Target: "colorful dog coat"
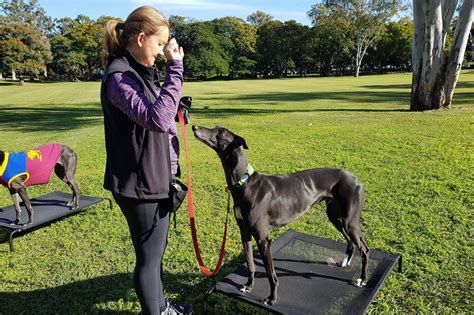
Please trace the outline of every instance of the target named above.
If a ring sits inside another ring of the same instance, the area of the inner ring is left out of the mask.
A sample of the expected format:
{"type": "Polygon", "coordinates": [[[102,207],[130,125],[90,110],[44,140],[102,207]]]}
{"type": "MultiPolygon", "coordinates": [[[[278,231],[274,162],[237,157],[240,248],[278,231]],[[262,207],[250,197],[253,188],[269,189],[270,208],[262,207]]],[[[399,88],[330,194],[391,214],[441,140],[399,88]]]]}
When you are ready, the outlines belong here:
{"type": "Polygon", "coordinates": [[[9,188],[13,180],[19,176],[26,175],[26,178],[24,182],[25,186],[39,185],[49,183],[52,171],[58,160],[61,153],[61,146],[58,144],[49,144],[26,152],[14,153],[5,152],[5,157],[3,162],[0,166],[0,183],[9,188]]]}

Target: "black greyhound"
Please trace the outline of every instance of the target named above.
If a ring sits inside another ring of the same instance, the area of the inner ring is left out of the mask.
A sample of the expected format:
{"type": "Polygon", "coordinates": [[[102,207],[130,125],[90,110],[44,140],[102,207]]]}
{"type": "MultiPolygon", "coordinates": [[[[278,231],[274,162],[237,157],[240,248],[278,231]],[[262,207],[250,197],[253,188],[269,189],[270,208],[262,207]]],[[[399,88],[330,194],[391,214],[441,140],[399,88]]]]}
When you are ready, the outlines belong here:
{"type": "MultiPolygon", "coordinates": [[[[68,146],[59,144],[60,151],[58,150],[57,159],[54,159],[51,164],[58,178],[67,183],[71,189],[73,194],[72,199],[67,204],[67,206],[73,209],[79,207],[80,193],[75,180],[75,175],[77,163],[77,154],[68,146]]],[[[26,224],[32,224],[34,212],[27,191],[27,185],[25,184],[29,178],[29,174],[22,174],[13,178],[7,183],[3,183],[9,190],[13,200],[16,212],[16,218],[11,224],[20,225],[20,219],[21,209],[20,204],[20,196],[23,201],[27,210],[29,218],[26,224]]],[[[4,151],[0,151],[0,166],[4,165],[6,154],[4,151]]],[[[47,180],[49,182],[50,170],[43,170],[41,174],[46,174],[47,180]]],[[[39,150],[31,150],[34,152],[39,150]]]]}
{"type": "Polygon", "coordinates": [[[357,280],[356,286],[366,286],[369,249],[362,237],[360,227],[360,218],[363,205],[363,188],[354,175],[345,170],[324,168],[308,170],[287,175],[266,176],[253,171],[242,148],[248,149],[245,140],[222,126],[211,129],[199,126],[192,126],[195,137],[216,151],[221,160],[224,170],[228,187],[234,200],[234,214],[240,230],[243,246],[246,253],[249,275],[247,283],[239,290],[243,292],[249,292],[253,288],[255,268],[251,242],[251,236],[255,238],[270,283],[271,293],[263,302],[269,305],[276,303],[278,280],[274,268],[270,250],[271,240],[268,233],[269,229],[284,226],[301,216],[314,205],[322,200],[326,202],[328,216],[333,225],[340,231],[348,243],[345,259],[337,264],[342,267],[349,266],[356,246],[359,250],[362,258],[362,267],[361,278],[357,280]]]}

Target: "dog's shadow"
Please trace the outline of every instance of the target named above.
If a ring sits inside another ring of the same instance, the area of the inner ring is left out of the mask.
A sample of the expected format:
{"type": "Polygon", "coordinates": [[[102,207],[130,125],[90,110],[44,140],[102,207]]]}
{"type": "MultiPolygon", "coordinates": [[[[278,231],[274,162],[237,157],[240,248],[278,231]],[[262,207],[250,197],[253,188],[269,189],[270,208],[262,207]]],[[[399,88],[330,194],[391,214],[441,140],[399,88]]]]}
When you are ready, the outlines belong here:
{"type": "MultiPolygon", "coordinates": [[[[295,266],[299,264],[305,264],[316,265],[321,267],[336,268],[336,270],[344,270],[335,265],[331,266],[325,261],[316,260],[294,259],[272,258],[275,264],[274,267],[278,277],[300,277],[308,279],[318,278],[322,278],[334,280],[350,284],[353,282],[344,277],[339,277],[322,273],[318,273],[299,271],[295,269],[289,269],[278,266],[278,262],[287,262],[291,263],[295,266]]],[[[254,253],[254,262],[256,267],[258,267],[255,273],[255,279],[267,279],[267,275],[262,260],[258,254],[254,253]]],[[[241,265],[239,269],[234,272],[244,279],[246,279],[248,275],[248,271],[246,266],[241,265]]],[[[237,283],[229,279],[225,279],[224,282],[231,284],[237,288],[239,288],[244,283],[237,283]]]]}

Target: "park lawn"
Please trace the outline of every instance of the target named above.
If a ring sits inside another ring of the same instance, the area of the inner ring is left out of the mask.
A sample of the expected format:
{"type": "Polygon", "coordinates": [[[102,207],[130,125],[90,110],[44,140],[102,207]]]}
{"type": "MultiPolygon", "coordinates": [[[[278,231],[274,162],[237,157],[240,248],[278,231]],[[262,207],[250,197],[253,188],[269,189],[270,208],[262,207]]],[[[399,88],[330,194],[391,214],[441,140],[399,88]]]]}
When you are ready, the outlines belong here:
{"type": "MultiPolygon", "coordinates": [[[[408,112],[411,74],[378,75],[359,77],[301,78],[266,80],[218,81],[184,83],[184,95],[193,95],[192,123],[209,127],[221,125],[244,137],[249,147],[247,153],[252,164],[259,173],[282,174],[315,167],[335,167],[349,169],[364,183],[366,198],[362,226],[369,247],[403,255],[404,269],[402,273],[392,272],[369,309],[369,313],[472,313],[473,209],[473,150],[474,70],[462,71],[451,109],[426,112],[408,112]]],[[[131,283],[134,257],[126,223],[118,207],[110,211],[104,202],[82,213],[16,239],[14,253],[10,253],[7,243],[0,244],[0,314],[62,313],[68,314],[115,313],[139,313],[140,307],[131,283]]],[[[100,82],[54,83],[27,83],[23,88],[0,80],[0,150],[19,151],[46,143],[57,142],[70,145],[79,155],[77,178],[82,195],[111,196],[102,187],[105,157],[102,116],[99,98],[100,82]]],[[[177,213],[177,228],[169,230],[169,241],[164,263],[165,295],[175,301],[192,302],[200,314],[205,290],[244,262],[238,229],[233,219],[230,223],[225,262],[217,278],[206,278],[201,274],[193,253],[186,204],[177,213]]],[[[200,142],[190,139],[191,169],[199,239],[204,259],[211,270],[216,263],[226,210],[225,180],[220,162],[214,152],[200,142]]],[[[319,205],[295,222],[270,234],[275,239],[288,229],[342,241],[342,237],[327,220],[324,205],[319,205]]],[[[255,308],[230,302],[224,297],[212,295],[211,302],[214,313],[255,313],[255,308]]],[[[69,191],[66,186],[54,177],[50,185],[31,187],[29,193],[32,198],[55,190],[69,191]]],[[[11,205],[7,189],[0,191],[0,207],[11,205]]]]}

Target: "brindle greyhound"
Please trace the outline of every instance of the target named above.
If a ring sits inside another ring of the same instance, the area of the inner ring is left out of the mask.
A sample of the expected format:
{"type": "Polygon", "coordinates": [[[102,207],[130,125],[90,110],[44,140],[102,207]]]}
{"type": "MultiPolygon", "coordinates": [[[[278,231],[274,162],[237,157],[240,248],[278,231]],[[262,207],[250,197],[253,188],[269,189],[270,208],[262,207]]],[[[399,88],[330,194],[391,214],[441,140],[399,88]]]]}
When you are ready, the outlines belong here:
{"type": "Polygon", "coordinates": [[[251,242],[251,236],[255,238],[270,283],[271,293],[263,302],[268,305],[274,304],[277,299],[277,292],[278,280],[273,264],[270,247],[269,229],[283,226],[298,218],[314,205],[323,200],[326,202],[327,214],[332,224],[342,233],[348,244],[345,257],[338,265],[342,267],[349,266],[356,247],[360,250],[362,261],[362,267],[361,278],[357,280],[356,286],[362,287],[366,285],[369,248],[363,240],[360,228],[360,218],[364,200],[363,187],[356,177],[346,170],[325,168],[308,170],[286,175],[266,176],[253,171],[242,148],[248,149],[246,142],[243,138],[222,127],[218,127],[211,129],[199,126],[192,126],[193,131],[196,138],[216,151],[222,163],[228,187],[234,200],[234,214],[240,230],[243,246],[246,253],[249,274],[247,283],[239,290],[243,292],[249,292],[253,288],[255,268],[251,242]]]}
{"type": "MultiPolygon", "coordinates": [[[[77,163],[77,155],[72,149],[65,145],[60,145],[60,153],[54,165],[54,171],[58,178],[67,183],[67,185],[71,188],[73,195],[71,201],[67,202],[67,206],[73,209],[77,208],[79,206],[80,194],[79,190],[75,181],[75,175],[77,163]]],[[[27,191],[27,185],[24,184],[28,179],[28,175],[23,174],[12,179],[7,187],[9,190],[13,200],[16,212],[16,216],[15,220],[11,222],[11,224],[20,225],[20,216],[21,212],[20,201],[20,196],[23,201],[27,210],[29,217],[27,223],[22,225],[32,224],[34,212],[27,191]]],[[[0,151],[0,167],[3,163],[6,155],[4,151],[0,151]]]]}

